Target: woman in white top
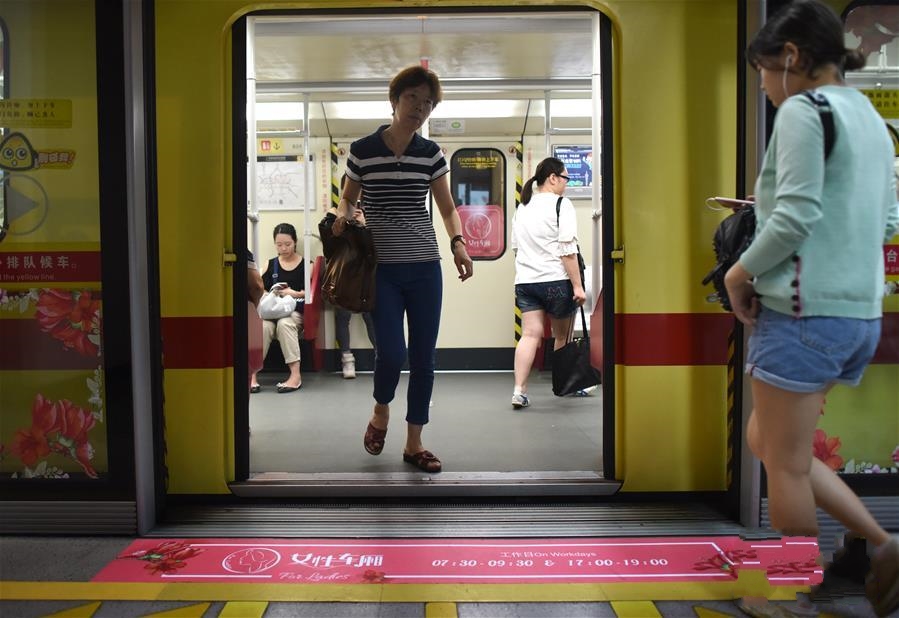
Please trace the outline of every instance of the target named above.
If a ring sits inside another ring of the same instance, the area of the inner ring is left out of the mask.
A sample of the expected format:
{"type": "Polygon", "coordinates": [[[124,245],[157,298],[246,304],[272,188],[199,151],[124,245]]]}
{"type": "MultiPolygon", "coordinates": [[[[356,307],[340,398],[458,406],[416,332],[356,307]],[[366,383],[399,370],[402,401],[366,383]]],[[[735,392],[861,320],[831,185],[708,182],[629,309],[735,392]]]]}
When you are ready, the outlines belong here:
{"type": "Polygon", "coordinates": [[[554,157],[548,157],[539,163],[534,176],[523,185],[520,204],[513,219],[512,232],[512,247],[516,257],[515,295],[516,305],[522,313],[522,334],[515,351],[512,408],[520,409],[529,405],[527,394],[527,382],[535,355],[543,336],[545,315],[549,314],[555,350],[565,346],[571,327],[571,320],[578,307],[584,304],[586,297],[577,258],[576,216],[572,202],[562,196],[569,179],[562,161],[554,157]]]}

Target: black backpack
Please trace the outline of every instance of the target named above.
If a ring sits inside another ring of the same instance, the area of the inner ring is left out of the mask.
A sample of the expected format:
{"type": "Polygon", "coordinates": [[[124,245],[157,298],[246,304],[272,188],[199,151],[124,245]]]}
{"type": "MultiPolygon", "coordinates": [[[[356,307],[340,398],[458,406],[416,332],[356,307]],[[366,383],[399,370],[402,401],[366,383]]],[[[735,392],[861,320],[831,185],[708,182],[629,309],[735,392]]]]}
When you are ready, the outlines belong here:
{"type": "MultiPolygon", "coordinates": [[[[756,228],[756,217],[753,205],[744,205],[720,223],[713,236],[713,246],[716,257],[716,266],[702,279],[702,284],[706,285],[711,282],[715,288],[717,300],[726,311],[733,311],[724,283],[724,278],[726,274],[752,242],[756,228]]],[[[823,95],[814,91],[804,91],[803,93],[817,108],[824,129],[824,158],[827,159],[833,147],[835,138],[835,128],[832,111],[828,101],[823,95]]]]}

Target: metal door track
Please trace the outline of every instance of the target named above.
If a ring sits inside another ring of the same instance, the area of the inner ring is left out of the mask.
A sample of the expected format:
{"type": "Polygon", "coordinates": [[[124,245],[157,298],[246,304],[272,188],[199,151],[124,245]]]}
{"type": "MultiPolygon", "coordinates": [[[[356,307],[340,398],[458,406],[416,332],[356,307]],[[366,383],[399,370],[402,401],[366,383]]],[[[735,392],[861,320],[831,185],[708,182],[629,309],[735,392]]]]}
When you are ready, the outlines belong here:
{"type": "Polygon", "coordinates": [[[435,475],[419,472],[373,473],[321,473],[307,474],[268,472],[255,475],[248,481],[229,484],[231,491],[239,497],[301,497],[334,498],[407,497],[414,498],[449,497],[574,496],[605,496],[615,494],[622,483],[607,479],[592,471],[545,472],[445,472],[435,475]]]}

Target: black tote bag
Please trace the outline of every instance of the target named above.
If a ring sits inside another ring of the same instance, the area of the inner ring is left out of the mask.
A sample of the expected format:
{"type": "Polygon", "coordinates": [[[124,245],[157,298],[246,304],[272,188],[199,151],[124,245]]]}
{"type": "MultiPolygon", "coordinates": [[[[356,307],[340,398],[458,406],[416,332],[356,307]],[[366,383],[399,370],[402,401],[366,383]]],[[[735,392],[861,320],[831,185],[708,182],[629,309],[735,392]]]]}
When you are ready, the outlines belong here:
{"type": "MultiPolygon", "coordinates": [[[[586,326],[586,320],[582,305],[580,311],[584,337],[570,340],[566,345],[552,353],[552,383],[553,393],[557,396],[565,396],[601,384],[601,373],[591,365],[590,359],[589,336],[586,326]]],[[[585,264],[578,245],[577,252],[577,260],[582,286],[585,285],[584,275],[585,264]]],[[[557,227],[559,222],[560,207],[562,202],[562,195],[556,203],[557,227]]]]}
{"type": "Polygon", "coordinates": [[[584,337],[573,339],[560,349],[552,352],[552,388],[555,396],[566,396],[581,390],[601,384],[601,373],[591,365],[590,358],[589,335],[587,334],[586,321],[582,306],[580,312],[583,327],[584,337]]]}

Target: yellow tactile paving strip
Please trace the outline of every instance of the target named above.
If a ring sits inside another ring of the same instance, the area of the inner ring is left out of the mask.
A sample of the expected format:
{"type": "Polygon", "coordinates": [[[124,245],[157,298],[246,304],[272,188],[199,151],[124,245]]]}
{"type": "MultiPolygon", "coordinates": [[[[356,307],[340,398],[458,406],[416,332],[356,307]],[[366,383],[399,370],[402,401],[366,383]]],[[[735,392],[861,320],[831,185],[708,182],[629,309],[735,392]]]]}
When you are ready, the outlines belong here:
{"type": "MultiPolygon", "coordinates": [[[[609,604],[618,618],[662,618],[661,614],[652,601],[616,601],[609,604]]],[[[262,618],[268,607],[268,602],[227,602],[217,615],[217,618],[262,618]]],[[[212,604],[207,602],[151,613],[141,613],[142,618],[201,618],[207,614],[212,604]]],[[[42,618],[92,618],[101,607],[101,601],[46,615],[42,618]]],[[[457,603],[425,603],[424,618],[458,618],[457,603]]],[[[697,605],[690,608],[698,618],[728,618],[733,615],[697,605]]],[[[840,618],[835,615],[820,613],[816,618],[840,618]]]]}
{"type": "Polygon", "coordinates": [[[44,582],[0,581],[0,600],[87,600],[154,601],[221,601],[346,602],[583,602],[651,600],[656,601],[729,600],[746,596],[759,596],[774,600],[793,600],[797,592],[807,591],[808,587],[792,586],[770,587],[763,572],[745,571],[735,581],[726,583],[680,582],[674,587],[669,583],[561,584],[334,584],[272,584],[180,583],[162,584],[140,583],[44,582]]]}

